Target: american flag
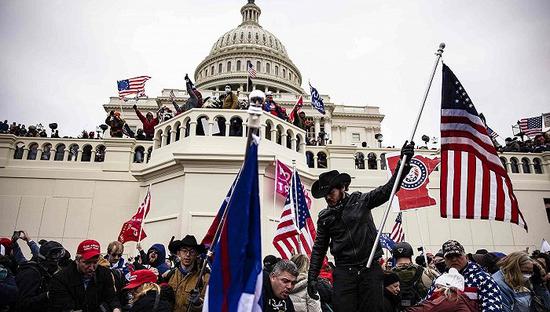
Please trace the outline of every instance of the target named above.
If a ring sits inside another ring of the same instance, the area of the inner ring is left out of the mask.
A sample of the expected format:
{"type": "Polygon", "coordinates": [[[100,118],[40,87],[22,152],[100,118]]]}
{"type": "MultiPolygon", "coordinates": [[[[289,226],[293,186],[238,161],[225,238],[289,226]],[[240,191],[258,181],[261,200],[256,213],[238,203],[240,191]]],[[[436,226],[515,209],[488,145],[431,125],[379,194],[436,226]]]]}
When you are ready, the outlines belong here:
{"type": "Polygon", "coordinates": [[[518,121],[518,122],[521,132],[528,136],[534,136],[542,133],[542,116],[537,116],[539,117],[524,118],[518,121]]]}
{"type": "Polygon", "coordinates": [[[443,77],[441,115],[441,171],[440,212],[442,217],[458,219],[485,219],[511,222],[527,228],[525,221],[519,209],[517,201],[513,191],[511,182],[498,156],[485,126],[467,93],[452,71],[444,63],[443,68],[443,77]]]}
{"type": "Polygon", "coordinates": [[[396,244],[401,242],[404,241],[405,237],[404,231],[402,227],[402,212],[399,212],[397,216],[389,238],[396,244]]]}
{"type": "Polygon", "coordinates": [[[117,85],[120,98],[124,98],[127,95],[134,94],[141,95],[145,95],[145,82],[152,78],[148,76],[140,76],[136,77],[117,81],[117,85]]]}
{"type": "Polygon", "coordinates": [[[295,171],[291,180],[290,188],[276,232],[273,242],[274,245],[284,259],[290,259],[295,254],[301,253],[310,256],[312,247],[316,236],[316,232],[312,218],[311,218],[300,179],[298,174],[295,171]]]}
{"type": "Polygon", "coordinates": [[[496,140],[497,137],[499,137],[499,135],[489,127],[487,125],[487,132],[488,134],[491,138],[496,140]]]}
{"type": "Polygon", "coordinates": [[[257,73],[253,66],[251,62],[248,62],[248,74],[250,78],[256,78],[256,75],[257,73]]]}

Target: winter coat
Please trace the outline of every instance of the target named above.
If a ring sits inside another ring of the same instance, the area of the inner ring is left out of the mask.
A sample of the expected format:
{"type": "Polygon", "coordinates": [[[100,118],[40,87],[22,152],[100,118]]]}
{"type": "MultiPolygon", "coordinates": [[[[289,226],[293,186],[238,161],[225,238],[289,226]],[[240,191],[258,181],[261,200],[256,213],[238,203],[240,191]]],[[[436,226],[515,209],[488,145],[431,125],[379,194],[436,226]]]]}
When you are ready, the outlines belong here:
{"type": "Polygon", "coordinates": [[[122,129],[124,125],[124,121],[121,119],[114,116],[108,115],[104,123],[110,126],[110,133],[111,137],[122,137],[123,133],[122,129]]]}
{"type": "MultiPolygon", "coordinates": [[[[184,275],[179,268],[174,268],[173,273],[171,272],[168,274],[172,274],[169,279],[168,284],[171,286],[175,293],[175,299],[174,312],[186,312],[189,303],[188,299],[192,291],[195,287],[199,276],[198,266],[196,266],[194,270],[184,275]]],[[[207,286],[210,275],[208,272],[203,275],[203,285],[200,297],[204,300],[206,289],[205,284],[207,286]]],[[[202,311],[202,305],[191,308],[191,311],[202,311]]]]}
{"type": "Polygon", "coordinates": [[[50,304],[50,311],[82,310],[84,312],[95,312],[100,310],[99,305],[107,305],[109,309],[120,308],[120,303],[115,291],[113,283],[113,278],[109,269],[101,266],[97,266],[94,277],[85,289],[81,273],[77,269],[77,264],[74,262],[54,275],[50,281],[50,288],[49,292],[50,304]]]}
{"type": "Polygon", "coordinates": [[[172,305],[165,299],[159,294],[159,301],[155,310],[154,308],[155,302],[157,295],[157,291],[149,290],[144,296],[140,297],[137,301],[133,303],[132,308],[130,308],[129,312],[172,312],[172,305]]]}
{"type": "Polygon", "coordinates": [[[388,291],[389,290],[384,289],[383,306],[383,312],[396,312],[400,311],[400,303],[401,299],[399,295],[394,295],[388,291]]]}
{"type": "Polygon", "coordinates": [[[6,272],[1,272],[6,275],[4,279],[0,280],[0,312],[5,310],[10,311],[9,307],[13,306],[16,302],[17,295],[17,291],[16,280],[10,269],[6,268],[4,265],[0,264],[0,270],[4,271],[6,272]]]}
{"type": "Polygon", "coordinates": [[[270,280],[269,275],[264,274],[263,277],[262,298],[263,300],[263,312],[293,312],[295,311],[292,300],[289,297],[285,299],[280,299],[274,296],[270,280]]]}
{"type": "Polygon", "coordinates": [[[307,274],[301,273],[296,280],[296,284],[293,289],[290,295],[291,300],[294,306],[295,312],[321,312],[321,305],[319,300],[315,300],[310,297],[307,292],[307,274]]]}
{"type": "Polygon", "coordinates": [[[19,267],[19,271],[16,276],[16,280],[18,292],[17,297],[17,309],[20,311],[43,311],[48,308],[49,302],[47,295],[47,293],[51,276],[41,265],[34,261],[28,261],[27,263],[23,264],[19,267]]]}
{"type": "MultiPolygon", "coordinates": [[[[396,174],[386,184],[367,193],[355,192],[351,194],[345,193],[344,198],[334,207],[328,207],[322,210],[319,214],[317,226],[317,234],[312,251],[309,272],[310,277],[315,278],[319,275],[327,250],[329,246],[334,257],[336,266],[351,266],[364,265],[368,260],[370,252],[374,245],[377,232],[370,209],[380,206],[389,199],[393,185],[396,179],[396,174]]],[[[378,241],[374,259],[380,258],[384,254],[378,241]]]]}
{"type": "Polygon", "coordinates": [[[412,306],[421,301],[426,295],[433,281],[438,275],[438,273],[431,269],[422,267],[412,263],[408,265],[401,265],[392,269],[392,271],[398,275],[400,281],[401,295],[401,306],[404,308],[412,306]]]}
{"type": "Polygon", "coordinates": [[[153,245],[149,248],[149,249],[147,253],[146,253],[142,250],[140,251],[140,255],[143,260],[142,264],[147,264],[157,269],[159,273],[159,276],[163,275],[165,272],[170,270],[170,267],[166,264],[165,259],[166,261],[166,251],[164,245],[158,243],[153,245]],[[149,263],[148,260],[148,256],[147,256],[151,250],[155,250],[156,251],[158,256],[154,263],[149,263]]]}
{"type": "Polygon", "coordinates": [[[503,311],[525,312],[529,312],[529,308],[531,301],[531,294],[529,289],[525,288],[524,291],[516,291],[509,286],[505,279],[503,272],[499,270],[492,276],[494,280],[499,287],[501,292],[502,299],[502,303],[503,311]]]}
{"type": "Polygon", "coordinates": [[[159,121],[157,117],[155,117],[150,121],[137,109],[135,110],[136,114],[142,123],[143,125],[143,131],[146,135],[148,137],[153,137],[154,135],[154,128],[157,124],[158,126],[159,121]]]}
{"type": "Polygon", "coordinates": [[[239,107],[238,99],[237,95],[232,92],[228,94],[227,94],[223,102],[223,109],[238,109],[239,107]]]}
{"type": "Polygon", "coordinates": [[[422,312],[426,311],[435,312],[475,312],[479,311],[477,303],[473,300],[469,299],[464,293],[460,293],[456,301],[452,301],[441,295],[438,295],[413,307],[409,308],[404,311],[409,312],[422,312]]]}
{"type": "MultiPolygon", "coordinates": [[[[477,301],[479,307],[479,311],[484,312],[497,312],[504,311],[502,308],[502,303],[501,292],[498,285],[495,283],[494,279],[477,264],[473,262],[469,261],[465,268],[463,268],[459,273],[465,278],[465,286],[464,293],[470,298],[477,301]]],[[[427,298],[432,297],[436,288],[434,282],[428,292],[427,298]]]]}

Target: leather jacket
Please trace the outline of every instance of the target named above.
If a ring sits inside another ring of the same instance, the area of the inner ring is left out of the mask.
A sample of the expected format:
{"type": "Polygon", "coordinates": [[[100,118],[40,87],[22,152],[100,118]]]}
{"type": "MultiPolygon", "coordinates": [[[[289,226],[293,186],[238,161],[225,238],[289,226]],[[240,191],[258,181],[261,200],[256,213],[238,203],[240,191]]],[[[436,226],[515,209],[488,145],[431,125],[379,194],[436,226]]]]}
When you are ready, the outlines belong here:
{"type": "MultiPolygon", "coordinates": [[[[396,175],[395,173],[387,183],[367,193],[355,192],[350,194],[345,193],[344,197],[337,205],[323,209],[319,214],[317,226],[317,234],[312,251],[309,272],[309,278],[314,280],[318,277],[324,258],[329,246],[337,267],[361,266],[366,264],[375,240],[377,232],[372,216],[371,209],[379,206],[389,200],[396,175]]],[[[374,258],[376,260],[384,254],[378,241],[374,258]]],[[[405,165],[401,183],[410,170],[410,165],[405,165]]]]}

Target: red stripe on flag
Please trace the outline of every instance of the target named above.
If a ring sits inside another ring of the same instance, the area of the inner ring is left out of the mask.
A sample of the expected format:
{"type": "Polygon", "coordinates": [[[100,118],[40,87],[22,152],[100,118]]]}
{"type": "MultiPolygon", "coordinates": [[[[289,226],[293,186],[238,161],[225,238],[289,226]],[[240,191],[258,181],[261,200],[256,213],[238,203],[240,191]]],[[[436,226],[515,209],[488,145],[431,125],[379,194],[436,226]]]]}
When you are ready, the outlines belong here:
{"type": "Polygon", "coordinates": [[[476,191],[476,158],[474,154],[468,154],[468,181],[467,186],[468,190],[467,193],[467,197],[466,214],[468,218],[473,218],[475,215],[474,210],[474,206],[476,191]]]}
{"type": "Polygon", "coordinates": [[[496,190],[497,192],[497,197],[496,214],[495,219],[498,220],[504,220],[505,210],[505,202],[503,184],[502,178],[497,176],[496,178],[497,186],[496,190]]]}
{"type": "Polygon", "coordinates": [[[461,185],[461,170],[460,172],[461,164],[461,156],[462,158],[461,152],[456,152],[455,150],[454,155],[454,168],[453,191],[453,218],[460,218],[460,209],[461,201],[460,203],[461,185]]]}
{"type": "Polygon", "coordinates": [[[446,178],[441,178],[440,183],[440,189],[441,187],[440,194],[440,211],[441,217],[446,218],[447,216],[447,198],[448,194],[447,189],[447,181],[446,177],[448,176],[448,151],[446,150],[442,150],[441,153],[441,177],[445,177],[446,178]]]}
{"type": "Polygon", "coordinates": [[[489,208],[491,192],[490,187],[490,171],[486,165],[485,162],[482,166],[483,170],[482,183],[482,198],[481,215],[481,219],[488,219],[489,217],[489,208]]]}

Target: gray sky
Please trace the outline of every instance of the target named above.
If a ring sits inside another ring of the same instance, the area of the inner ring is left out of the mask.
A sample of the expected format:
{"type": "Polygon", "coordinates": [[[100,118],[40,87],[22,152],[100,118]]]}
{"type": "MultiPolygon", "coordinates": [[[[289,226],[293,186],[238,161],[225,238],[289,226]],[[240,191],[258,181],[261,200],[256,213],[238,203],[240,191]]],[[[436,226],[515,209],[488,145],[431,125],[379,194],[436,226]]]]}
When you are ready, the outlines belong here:
{"type": "MultiPolygon", "coordinates": [[[[301,72],[305,88],[308,78],[321,94],[329,94],[333,102],[340,104],[378,106],[386,117],[382,125],[386,144],[399,145],[409,136],[434,59],[433,53],[442,40],[448,45],[443,58],[461,81],[479,111],[484,113],[490,126],[504,137],[511,135],[511,127],[519,118],[539,115],[550,110],[550,1],[481,1],[477,0],[431,1],[410,0],[396,1],[324,1],[256,0],[262,11],[259,24],[273,33],[284,43],[290,56],[301,72]]],[[[184,88],[184,73],[194,74],[195,66],[207,56],[214,42],[225,32],[238,26],[241,20],[240,8],[247,0],[109,1],[54,1],[0,0],[0,118],[27,124],[59,122],[61,135],[76,136],[83,129],[92,130],[106,118],[102,106],[110,96],[117,96],[116,80],[144,74],[152,76],[146,87],[148,96],[158,96],[163,88],[184,88]]],[[[439,136],[439,115],[441,74],[438,70],[418,132],[417,141],[421,135],[439,136]]]]}

